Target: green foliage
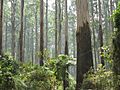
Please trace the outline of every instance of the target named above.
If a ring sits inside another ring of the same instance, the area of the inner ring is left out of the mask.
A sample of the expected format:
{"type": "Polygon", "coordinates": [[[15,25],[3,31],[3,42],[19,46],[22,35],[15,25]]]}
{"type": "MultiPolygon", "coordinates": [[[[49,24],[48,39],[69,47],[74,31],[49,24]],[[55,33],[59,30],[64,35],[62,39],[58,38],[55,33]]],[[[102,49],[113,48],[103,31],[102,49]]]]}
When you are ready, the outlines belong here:
{"type": "Polygon", "coordinates": [[[114,36],[113,41],[113,54],[112,52],[113,58],[113,70],[116,75],[120,75],[120,5],[119,3],[118,7],[115,12],[113,16],[114,16],[113,19],[114,17],[115,26],[117,29],[114,36]]]}
{"type": "Polygon", "coordinates": [[[83,81],[82,88],[85,89],[89,89],[104,90],[112,90],[110,89],[114,90],[118,90],[115,88],[117,87],[119,82],[120,82],[120,78],[118,79],[119,78],[115,79],[115,76],[114,74],[111,70],[107,71],[100,63],[100,66],[99,64],[96,72],[95,72],[92,70],[89,71],[85,76],[84,80],[83,81]],[[115,80],[116,82],[113,81],[115,80]]]}
{"type": "Polygon", "coordinates": [[[112,57],[112,53],[109,46],[104,46],[103,48],[102,46],[103,53],[102,51],[101,55],[104,59],[106,63],[106,68],[111,69],[112,69],[113,63],[112,57]]]}
{"type": "Polygon", "coordinates": [[[115,27],[119,29],[120,29],[120,4],[119,4],[117,9],[115,11],[112,17],[113,17],[115,23],[115,27]]]}
{"type": "Polygon", "coordinates": [[[0,59],[0,89],[5,90],[9,90],[7,89],[13,90],[11,89],[15,88],[15,83],[13,77],[18,74],[19,70],[19,66],[17,62],[14,60],[13,60],[11,56],[5,55],[3,56],[1,56],[0,59]]]}
{"type": "MultiPolygon", "coordinates": [[[[38,65],[34,65],[31,63],[27,63],[25,64],[21,63],[17,63],[11,56],[5,55],[0,58],[0,90],[52,90],[56,88],[56,87],[60,90],[60,88],[62,88],[63,73],[66,68],[71,64],[68,62],[71,58],[65,55],[62,55],[58,56],[58,58],[47,60],[45,65],[43,66],[38,65]]],[[[75,80],[74,80],[71,75],[69,79],[70,83],[70,87],[66,90],[73,90],[74,87],[75,89],[75,80]]],[[[66,69],[66,72],[68,71],[66,69]]]]}
{"type": "Polygon", "coordinates": [[[50,90],[53,86],[53,85],[55,78],[53,72],[48,69],[50,68],[47,68],[43,66],[43,67],[36,65],[34,66],[27,66],[31,68],[32,67],[31,71],[28,70],[30,69],[23,70],[26,71],[22,74],[24,75],[22,76],[24,81],[27,86],[27,90],[48,90],[49,89],[50,90]]]}
{"type": "Polygon", "coordinates": [[[58,85],[58,90],[63,90],[61,84],[62,86],[62,82],[65,77],[68,82],[69,82],[69,88],[68,86],[67,90],[74,90],[75,88],[75,81],[73,77],[68,73],[68,68],[71,64],[72,65],[74,64],[70,61],[74,59],[69,57],[70,56],[64,55],[60,54],[62,55],[60,55],[56,58],[51,59],[47,61],[45,65],[51,70],[53,71],[57,81],[56,80],[57,87],[58,85]],[[66,78],[68,76],[65,75],[68,75],[69,78],[66,78]]]}
{"type": "Polygon", "coordinates": [[[55,79],[54,73],[50,70],[49,69],[49,68],[42,66],[44,67],[42,67],[38,65],[32,65],[31,63],[27,64],[23,64],[19,65],[16,61],[12,59],[12,57],[5,55],[1,57],[0,62],[0,90],[2,89],[3,90],[50,90],[52,89],[54,85],[55,79]]]}

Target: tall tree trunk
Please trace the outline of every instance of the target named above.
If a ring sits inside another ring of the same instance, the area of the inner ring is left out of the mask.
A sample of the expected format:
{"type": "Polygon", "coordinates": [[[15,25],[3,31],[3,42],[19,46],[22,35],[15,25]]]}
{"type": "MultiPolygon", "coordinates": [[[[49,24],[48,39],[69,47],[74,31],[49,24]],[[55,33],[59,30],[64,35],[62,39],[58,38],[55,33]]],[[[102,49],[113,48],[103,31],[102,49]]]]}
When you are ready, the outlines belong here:
{"type": "Polygon", "coordinates": [[[12,50],[12,56],[15,57],[15,4],[16,4],[15,0],[12,0],[11,3],[11,20],[12,30],[11,35],[12,33],[12,42],[11,46],[12,50]]]}
{"type": "Polygon", "coordinates": [[[31,42],[31,52],[32,60],[32,64],[34,64],[34,32],[32,28],[32,33],[31,40],[32,44],[31,42]]]}
{"type": "Polygon", "coordinates": [[[30,41],[30,33],[31,32],[27,31],[27,48],[26,46],[27,50],[26,48],[27,56],[28,61],[30,58],[30,44],[31,46],[30,41]]]}
{"type": "Polygon", "coordinates": [[[21,0],[21,12],[20,25],[20,29],[19,42],[19,46],[20,44],[19,49],[19,59],[22,63],[24,59],[24,57],[23,44],[23,19],[24,5],[24,0],[21,0]]]}
{"type": "MultiPolygon", "coordinates": [[[[65,55],[68,55],[68,16],[67,12],[68,14],[67,9],[67,0],[65,0],[65,53],[64,51],[65,55]]],[[[66,73],[66,72],[68,68],[64,70],[64,74],[63,77],[64,75],[63,80],[63,89],[66,90],[66,89],[68,86],[68,73],[66,73]]]]}
{"type": "Polygon", "coordinates": [[[35,30],[36,36],[35,40],[36,38],[35,47],[35,63],[38,64],[38,54],[37,56],[38,50],[38,35],[37,22],[37,7],[36,5],[35,18],[35,30]]]}
{"type": "Polygon", "coordinates": [[[45,45],[47,46],[45,46],[47,50],[48,46],[48,0],[46,0],[46,44],[45,45]]]}
{"type": "MultiPolygon", "coordinates": [[[[110,17],[113,13],[113,9],[112,6],[113,8],[113,4],[112,0],[110,0],[110,17]]],[[[113,24],[114,25],[112,18],[110,21],[110,28],[113,33],[114,28],[113,24]]]]}
{"type": "Polygon", "coordinates": [[[57,29],[57,0],[55,0],[55,57],[57,57],[57,52],[58,54],[57,47],[57,39],[58,35],[57,32],[58,34],[57,29]]]}
{"type": "Polygon", "coordinates": [[[65,0],[65,55],[68,55],[68,20],[67,7],[67,0],[65,0]]]}
{"type": "Polygon", "coordinates": [[[73,55],[75,59],[76,55],[76,39],[75,36],[76,38],[75,30],[73,30],[73,55]]]}
{"type": "Polygon", "coordinates": [[[93,0],[91,0],[91,9],[92,13],[91,11],[92,17],[92,26],[93,38],[93,46],[94,56],[95,68],[96,70],[97,68],[97,61],[96,48],[96,42],[95,31],[94,22],[95,24],[94,19],[94,12],[93,14],[94,9],[93,4],[93,0]]]}
{"type": "Polygon", "coordinates": [[[7,20],[5,24],[6,24],[5,27],[6,25],[6,29],[5,33],[6,31],[5,36],[5,50],[7,53],[7,43],[8,39],[7,38],[8,32],[7,27],[8,29],[8,25],[7,20]]]}
{"type": "Polygon", "coordinates": [[[102,1],[98,0],[99,4],[99,36],[100,48],[100,53],[101,63],[104,67],[105,62],[104,64],[104,59],[102,55],[101,55],[103,52],[103,48],[102,50],[103,44],[103,37],[102,24],[102,15],[101,6],[101,2],[102,1]]]}
{"type": "Polygon", "coordinates": [[[88,4],[87,0],[76,0],[77,6],[77,29],[76,33],[77,43],[77,69],[76,84],[76,90],[80,90],[82,82],[83,82],[83,75],[88,72],[88,71],[93,65],[92,49],[91,46],[91,34],[89,24],[89,17],[88,8],[88,4]]]}
{"type": "Polygon", "coordinates": [[[27,16],[25,14],[24,19],[24,59],[26,59],[26,50],[27,52],[26,47],[26,33],[27,21],[27,16]]]}
{"type": "Polygon", "coordinates": [[[44,63],[43,62],[44,56],[43,58],[44,50],[44,37],[43,39],[44,33],[43,28],[44,24],[43,19],[44,16],[43,11],[44,7],[43,6],[43,0],[40,0],[40,60],[39,64],[42,66],[44,63]]]}
{"type": "Polygon", "coordinates": [[[0,55],[2,55],[2,39],[3,27],[2,29],[3,26],[3,22],[2,24],[3,18],[3,0],[0,0],[0,55]]]}
{"type": "Polygon", "coordinates": [[[58,10],[59,8],[58,12],[59,10],[58,15],[58,29],[59,33],[58,42],[58,54],[61,54],[61,0],[59,0],[58,3],[58,10]]]}

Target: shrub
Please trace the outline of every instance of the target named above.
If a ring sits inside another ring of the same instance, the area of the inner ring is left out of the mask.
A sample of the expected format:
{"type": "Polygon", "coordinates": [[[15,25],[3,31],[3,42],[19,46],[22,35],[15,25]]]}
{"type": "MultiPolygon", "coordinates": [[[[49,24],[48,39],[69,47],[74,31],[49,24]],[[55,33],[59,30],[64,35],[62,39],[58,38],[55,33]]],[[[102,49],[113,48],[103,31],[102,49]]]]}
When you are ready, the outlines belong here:
{"type": "Polygon", "coordinates": [[[85,89],[90,89],[105,90],[117,90],[115,89],[117,85],[118,86],[119,81],[120,83],[120,78],[118,79],[119,78],[115,79],[115,76],[114,73],[110,70],[107,71],[104,67],[101,66],[103,65],[98,65],[98,68],[96,72],[93,72],[93,70],[89,71],[85,76],[84,80],[83,81],[82,88],[85,89]],[[116,82],[113,81],[115,80],[116,82]]]}
{"type": "Polygon", "coordinates": [[[13,59],[12,57],[7,55],[4,55],[0,57],[0,89],[5,90],[9,90],[7,89],[11,90],[15,88],[15,83],[13,77],[18,74],[19,68],[19,67],[18,63],[14,60],[13,59]]]}

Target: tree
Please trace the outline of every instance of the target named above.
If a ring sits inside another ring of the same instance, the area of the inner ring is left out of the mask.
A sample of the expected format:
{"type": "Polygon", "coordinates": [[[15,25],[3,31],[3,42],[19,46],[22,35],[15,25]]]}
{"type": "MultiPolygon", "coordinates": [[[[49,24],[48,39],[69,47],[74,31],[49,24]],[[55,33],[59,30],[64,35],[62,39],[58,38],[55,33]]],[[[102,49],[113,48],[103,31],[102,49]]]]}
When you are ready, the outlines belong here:
{"type": "Polygon", "coordinates": [[[42,66],[44,64],[43,61],[44,56],[43,58],[44,50],[44,37],[43,39],[44,33],[43,28],[44,24],[43,19],[44,15],[43,10],[44,9],[43,4],[43,0],[40,0],[40,60],[39,64],[42,66]]]}
{"type": "MultiPolygon", "coordinates": [[[[65,0],[65,53],[64,51],[65,55],[68,55],[68,16],[67,12],[68,14],[67,9],[67,0],[65,0]]],[[[66,90],[66,89],[68,86],[68,73],[67,75],[66,70],[64,70],[63,84],[63,89],[66,90]]],[[[68,67],[67,68],[68,70],[68,67]]]]}
{"type": "Polygon", "coordinates": [[[2,38],[3,28],[2,30],[3,26],[3,22],[2,24],[3,18],[3,0],[0,0],[0,55],[2,55],[2,38]]]}
{"type": "Polygon", "coordinates": [[[19,42],[19,46],[20,44],[19,49],[19,59],[22,63],[24,58],[22,57],[24,57],[23,54],[24,56],[23,45],[23,18],[24,4],[24,0],[21,0],[21,11],[20,24],[20,29],[19,42]]]}
{"type": "Polygon", "coordinates": [[[46,0],[46,44],[45,45],[47,46],[45,46],[47,50],[48,46],[47,47],[48,43],[48,0],[46,0]]]}
{"type": "Polygon", "coordinates": [[[58,0],[58,29],[59,33],[58,38],[58,54],[61,54],[61,0],[58,0]]]}
{"type": "Polygon", "coordinates": [[[38,7],[37,8],[37,3],[36,1],[35,12],[35,32],[36,36],[35,40],[36,38],[35,47],[35,53],[36,51],[35,58],[35,62],[37,65],[38,61],[37,53],[38,51],[38,31],[37,26],[38,22],[37,24],[38,16],[37,15],[38,11],[37,13],[38,7]]]}
{"type": "Polygon", "coordinates": [[[94,7],[93,0],[90,0],[91,4],[91,10],[92,22],[92,26],[93,38],[93,45],[94,57],[95,65],[95,69],[97,69],[97,61],[96,58],[97,60],[96,51],[96,41],[95,37],[96,39],[95,34],[95,29],[94,22],[95,24],[94,17],[94,7]]]}
{"type": "Polygon", "coordinates": [[[15,0],[11,0],[11,23],[12,27],[11,25],[12,29],[12,33],[11,31],[12,37],[12,45],[11,43],[12,49],[12,56],[15,57],[15,4],[16,4],[15,0]]]}
{"type": "MultiPolygon", "coordinates": [[[[103,52],[103,48],[102,50],[103,44],[103,37],[102,24],[102,15],[101,6],[101,2],[102,1],[98,0],[99,6],[99,37],[100,49],[100,54],[104,53],[103,52]]],[[[104,64],[104,59],[102,55],[100,55],[101,61],[101,63],[104,67],[105,62],[104,64]]]]}
{"type": "Polygon", "coordinates": [[[77,68],[76,83],[76,90],[80,90],[82,82],[83,82],[83,76],[90,68],[91,67],[93,66],[93,59],[92,55],[91,40],[91,36],[89,24],[89,20],[88,5],[87,0],[76,0],[77,5],[76,9],[77,7],[77,29],[76,33],[77,45],[77,68]]]}
{"type": "Polygon", "coordinates": [[[65,55],[68,55],[68,20],[67,7],[67,0],[65,0],[65,55]]]}
{"type": "Polygon", "coordinates": [[[57,57],[58,50],[57,49],[57,36],[58,38],[57,29],[57,0],[55,0],[55,57],[57,57]]]}

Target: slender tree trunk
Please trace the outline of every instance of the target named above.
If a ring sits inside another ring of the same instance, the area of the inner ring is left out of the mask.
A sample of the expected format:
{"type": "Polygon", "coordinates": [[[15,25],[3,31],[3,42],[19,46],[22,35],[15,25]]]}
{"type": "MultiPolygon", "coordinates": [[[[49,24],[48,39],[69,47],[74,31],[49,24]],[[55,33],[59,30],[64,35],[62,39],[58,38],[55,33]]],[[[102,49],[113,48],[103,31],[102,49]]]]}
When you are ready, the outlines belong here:
{"type": "Polygon", "coordinates": [[[12,33],[12,42],[11,46],[12,50],[12,56],[15,57],[15,3],[16,5],[15,0],[12,0],[11,3],[11,20],[12,30],[11,35],[12,33]]]}
{"type": "Polygon", "coordinates": [[[68,55],[68,20],[67,7],[67,0],[65,0],[65,55],[68,55]]]}
{"type": "Polygon", "coordinates": [[[46,0],[46,50],[48,47],[48,0],[46,0]]]}
{"type": "Polygon", "coordinates": [[[55,56],[56,58],[58,53],[57,48],[57,39],[58,35],[57,32],[58,34],[57,29],[58,31],[57,26],[57,0],[55,0],[55,56]]]}
{"type": "MultiPolygon", "coordinates": [[[[99,35],[100,47],[100,54],[103,53],[103,48],[102,50],[103,44],[103,37],[102,24],[102,15],[101,6],[101,2],[102,1],[98,0],[99,4],[99,35]]],[[[105,65],[103,56],[101,54],[100,56],[101,60],[101,64],[104,66],[105,65]]]]}
{"type": "Polygon", "coordinates": [[[35,56],[35,63],[38,64],[38,54],[37,56],[38,50],[38,35],[37,22],[37,8],[36,6],[35,19],[35,28],[36,36],[35,49],[35,53],[36,51],[35,56]]]}
{"type": "Polygon", "coordinates": [[[73,55],[75,59],[76,55],[76,41],[75,36],[76,38],[75,34],[75,30],[73,30],[73,55]]]}
{"type": "Polygon", "coordinates": [[[87,0],[76,0],[77,8],[77,29],[76,33],[77,45],[77,69],[76,84],[76,90],[80,90],[82,82],[83,82],[83,78],[84,74],[88,72],[89,70],[93,65],[92,49],[91,46],[91,34],[89,24],[89,20],[88,5],[87,0]]]}
{"type": "Polygon", "coordinates": [[[34,63],[34,32],[32,28],[32,32],[31,43],[32,41],[31,46],[32,46],[31,49],[32,63],[33,65],[34,63]]]}
{"type": "Polygon", "coordinates": [[[7,38],[8,32],[7,28],[8,28],[7,20],[5,24],[6,24],[5,27],[6,25],[6,29],[5,33],[6,31],[5,36],[5,50],[7,53],[7,43],[8,39],[7,38]]]}
{"type": "Polygon", "coordinates": [[[26,59],[26,50],[27,52],[26,47],[26,30],[27,24],[26,26],[27,22],[26,24],[27,20],[27,16],[25,14],[24,19],[24,59],[26,59]]]}
{"type": "MultiPolygon", "coordinates": [[[[65,53],[64,51],[65,55],[68,55],[68,20],[67,7],[67,0],[65,0],[65,53]]],[[[63,89],[66,90],[66,89],[68,86],[68,73],[66,73],[66,72],[68,68],[67,69],[66,68],[64,72],[63,83],[63,89]]]]}
{"type": "Polygon", "coordinates": [[[2,55],[2,39],[3,27],[3,22],[2,24],[3,18],[3,0],[0,0],[0,55],[2,55]]]}
{"type": "Polygon", "coordinates": [[[59,0],[58,3],[59,10],[57,11],[59,11],[58,14],[58,29],[59,33],[58,42],[58,54],[61,54],[61,0],[59,0]]]}
{"type": "Polygon", "coordinates": [[[23,46],[23,19],[24,5],[24,0],[21,0],[21,13],[20,24],[21,22],[20,26],[20,30],[19,43],[20,47],[19,45],[19,59],[22,63],[24,59],[23,57],[24,57],[23,53],[24,55],[23,46]]]}
{"type": "Polygon", "coordinates": [[[30,41],[30,33],[31,32],[27,31],[27,50],[26,48],[27,56],[28,61],[30,58],[30,44],[31,46],[30,41]]]}
{"type": "Polygon", "coordinates": [[[44,33],[43,28],[44,24],[43,19],[44,16],[43,11],[44,7],[43,6],[43,0],[40,0],[40,60],[39,64],[42,66],[44,63],[43,62],[44,56],[43,58],[44,50],[44,37],[43,39],[44,33]]]}
{"type": "Polygon", "coordinates": [[[93,45],[94,57],[95,65],[95,69],[97,69],[97,61],[96,48],[96,39],[95,34],[94,21],[94,12],[93,14],[94,9],[93,4],[93,0],[91,0],[91,9],[92,13],[91,11],[92,15],[92,25],[93,37],[93,45]]]}
{"type": "MultiPolygon", "coordinates": [[[[112,6],[113,8],[113,4],[112,0],[110,0],[110,17],[113,13],[113,9],[112,6]]],[[[114,28],[113,24],[114,25],[112,18],[110,21],[110,28],[113,33],[114,28]]]]}

